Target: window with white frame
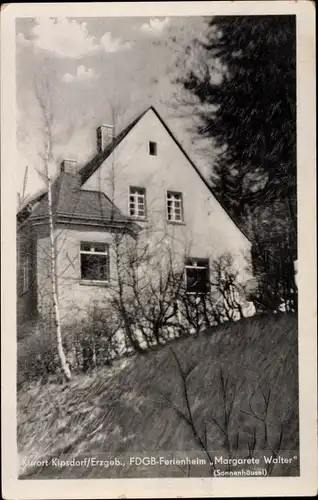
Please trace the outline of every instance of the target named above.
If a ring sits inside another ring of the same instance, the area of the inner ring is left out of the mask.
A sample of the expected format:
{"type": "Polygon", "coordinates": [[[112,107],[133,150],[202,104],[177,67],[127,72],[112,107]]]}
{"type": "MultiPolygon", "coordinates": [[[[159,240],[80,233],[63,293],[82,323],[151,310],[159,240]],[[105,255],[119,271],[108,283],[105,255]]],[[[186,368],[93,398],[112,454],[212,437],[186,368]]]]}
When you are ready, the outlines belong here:
{"type": "Polygon", "coordinates": [[[131,217],[142,218],[146,218],[146,192],[145,188],[139,187],[130,187],[129,194],[129,213],[131,217]]]}
{"type": "Polygon", "coordinates": [[[80,255],[81,277],[82,280],[101,282],[105,282],[109,281],[109,245],[105,243],[87,242],[81,242],[80,247],[80,255]]]}
{"type": "Polygon", "coordinates": [[[185,270],[186,292],[189,294],[206,294],[209,289],[209,259],[197,258],[188,258],[185,263],[185,270]]]}
{"type": "Polygon", "coordinates": [[[183,220],[183,210],[182,193],[178,192],[176,192],[168,191],[167,196],[167,215],[168,221],[175,222],[182,222],[183,220]]]}

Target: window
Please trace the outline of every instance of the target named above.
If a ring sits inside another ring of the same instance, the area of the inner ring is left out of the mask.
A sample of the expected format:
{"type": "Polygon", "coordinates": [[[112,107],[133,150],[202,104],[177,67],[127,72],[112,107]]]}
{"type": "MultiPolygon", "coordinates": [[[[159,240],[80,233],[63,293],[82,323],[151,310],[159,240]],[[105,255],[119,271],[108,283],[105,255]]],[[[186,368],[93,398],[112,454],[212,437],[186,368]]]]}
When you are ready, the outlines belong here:
{"type": "Polygon", "coordinates": [[[155,142],[150,141],[149,144],[149,155],[153,156],[157,156],[157,143],[155,142]]]}
{"type": "Polygon", "coordinates": [[[144,188],[136,187],[130,187],[129,198],[129,213],[131,217],[144,218],[145,218],[146,214],[146,207],[145,198],[146,192],[144,188]]]}
{"type": "Polygon", "coordinates": [[[182,222],[183,220],[182,193],[172,192],[168,192],[167,195],[167,213],[168,221],[175,222],[182,222]]]}
{"type": "Polygon", "coordinates": [[[186,260],[185,267],[186,292],[189,294],[206,294],[209,289],[209,260],[200,258],[190,258],[186,260]]]}
{"type": "Polygon", "coordinates": [[[21,293],[24,293],[28,291],[30,287],[31,273],[31,261],[29,256],[23,256],[21,263],[20,269],[20,273],[21,293]]]}
{"type": "Polygon", "coordinates": [[[106,243],[101,243],[81,242],[80,251],[81,279],[84,280],[95,281],[99,281],[104,282],[109,281],[109,247],[106,243]]]}

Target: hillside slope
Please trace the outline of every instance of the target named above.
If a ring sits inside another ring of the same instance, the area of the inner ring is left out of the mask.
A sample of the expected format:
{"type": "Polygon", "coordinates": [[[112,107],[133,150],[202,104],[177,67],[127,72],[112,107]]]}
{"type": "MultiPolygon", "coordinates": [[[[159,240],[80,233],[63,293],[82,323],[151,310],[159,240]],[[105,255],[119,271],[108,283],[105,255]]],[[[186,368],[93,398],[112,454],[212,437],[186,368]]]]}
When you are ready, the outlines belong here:
{"type": "MultiPolygon", "coordinates": [[[[269,448],[272,455],[287,450],[297,455],[298,445],[298,364],[297,318],[292,316],[278,315],[251,318],[217,328],[197,336],[176,341],[156,351],[123,360],[110,369],[104,368],[89,375],[76,376],[68,386],[53,383],[24,386],[18,393],[18,444],[21,463],[20,478],[59,478],[159,476],[211,475],[211,467],[200,468],[171,464],[167,467],[130,464],[125,453],[140,457],[162,454],[166,456],[208,456],[206,451],[211,450],[210,456],[218,452],[225,456],[251,456],[269,448]],[[71,467],[53,466],[50,460],[58,457],[77,458],[92,457],[122,460],[121,466],[102,466],[88,467],[82,464],[71,467]],[[48,461],[41,467],[30,463],[30,459],[48,461]],[[186,379],[183,385],[179,364],[186,379]]],[[[277,465],[271,470],[271,474],[298,474],[297,460],[287,466],[277,465]]]]}

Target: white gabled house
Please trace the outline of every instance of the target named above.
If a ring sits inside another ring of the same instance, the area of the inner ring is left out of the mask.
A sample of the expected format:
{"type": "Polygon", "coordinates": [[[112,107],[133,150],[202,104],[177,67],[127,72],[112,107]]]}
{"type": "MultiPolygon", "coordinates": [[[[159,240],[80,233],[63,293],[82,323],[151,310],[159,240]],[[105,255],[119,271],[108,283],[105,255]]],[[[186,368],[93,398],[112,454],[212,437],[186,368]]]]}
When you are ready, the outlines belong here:
{"type": "MultiPolygon", "coordinates": [[[[245,258],[250,256],[251,243],[215,197],[210,186],[154,108],[150,107],[117,136],[113,137],[112,127],[105,125],[97,128],[97,154],[85,165],[79,168],[73,160],[66,160],[62,163],[60,172],[53,186],[53,204],[56,239],[58,294],[63,318],[68,321],[78,317],[94,302],[107,299],[110,285],[116,277],[116,257],[114,251],[114,236],[120,234],[125,234],[125,241],[142,241],[152,253],[157,252],[158,262],[166,266],[165,249],[171,249],[178,266],[183,269],[187,288],[195,293],[203,293],[208,284],[210,261],[225,253],[232,254],[242,282],[247,279],[245,258]]],[[[18,313],[21,322],[35,316],[51,303],[47,261],[49,250],[47,193],[43,192],[18,214],[18,313]]]]}

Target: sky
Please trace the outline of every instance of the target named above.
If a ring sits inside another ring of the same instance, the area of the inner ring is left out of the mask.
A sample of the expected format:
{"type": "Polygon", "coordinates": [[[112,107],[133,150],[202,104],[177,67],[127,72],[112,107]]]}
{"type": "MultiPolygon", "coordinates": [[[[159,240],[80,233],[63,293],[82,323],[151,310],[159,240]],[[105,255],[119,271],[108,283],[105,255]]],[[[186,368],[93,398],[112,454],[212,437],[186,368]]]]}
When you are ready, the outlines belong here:
{"type": "Polygon", "coordinates": [[[189,130],[192,124],[192,118],[180,118],[179,109],[172,105],[179,88],[171,82],[175,71],[176,57],[182,55],[189,41],[203,31],[204,17],[156,17],[43,18],[35,18],[21,18],[16,20],[16,70],[17,106],[18,191],[22,191],[24,170],[28,166],[27,194],[32,194],[44,184],[38,172],[41,168],[40,153],[43,147],[43,135],[42,117],[35,90],[46,80],[46,99],[50,98],[54,122],[54,152],[57,163],[63,158],[74,158],[81,166],[96,153],[95,129],[102,123],[111,123],[114,115],[117,133],[136,116],[151,105],[155,106],[173,132],[203,172],[207,167],[207,161],[198,150],[193,134],[189,130]],[[177,44],[171,43],[171,36],[175,37],[177,44]]]}

